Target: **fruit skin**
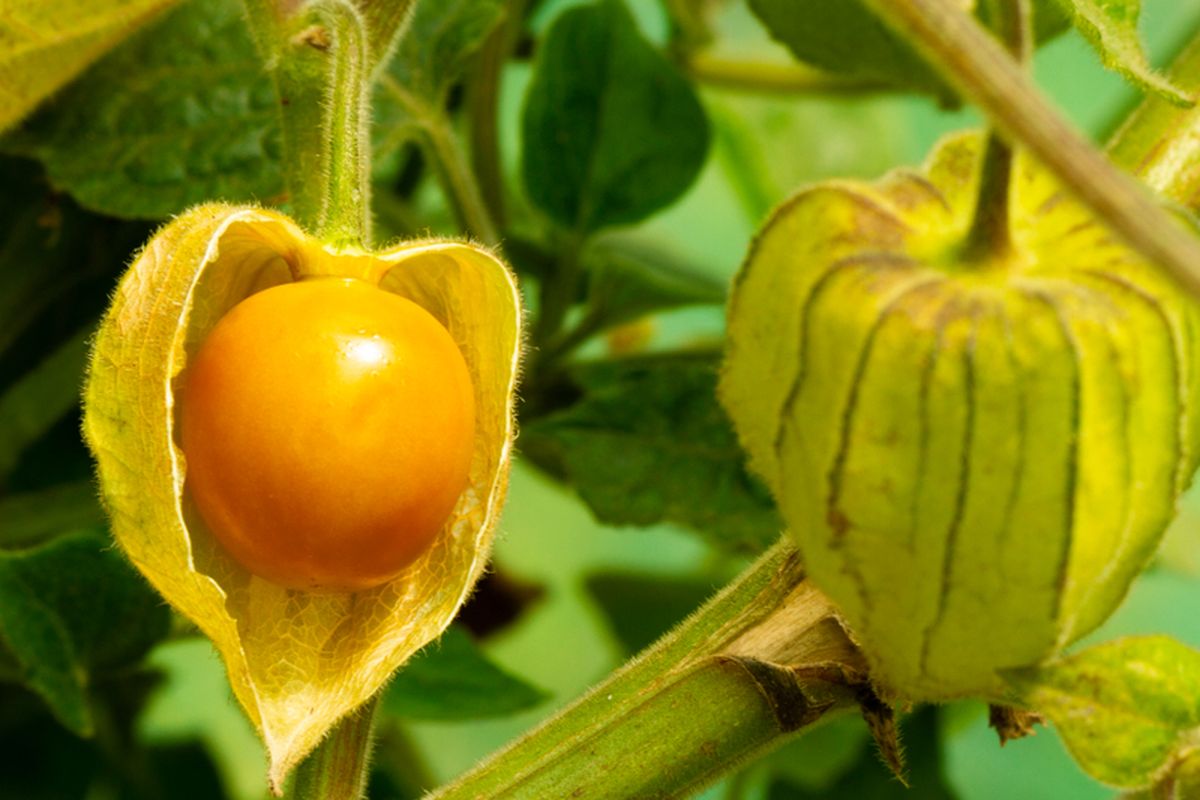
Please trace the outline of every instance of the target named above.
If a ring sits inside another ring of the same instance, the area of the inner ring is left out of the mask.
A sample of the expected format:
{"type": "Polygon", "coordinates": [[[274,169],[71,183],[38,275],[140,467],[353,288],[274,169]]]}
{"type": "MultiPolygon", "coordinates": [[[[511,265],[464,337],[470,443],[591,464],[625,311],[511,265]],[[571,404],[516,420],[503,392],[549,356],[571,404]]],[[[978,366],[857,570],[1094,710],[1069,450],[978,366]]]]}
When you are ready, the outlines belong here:
{"type": "Polygon", "coordinates": [[[1011,251],[968,255],[964,246],[978,190],[979,137],[960,136],[943,143],[923,173],[897,171],[874,185],[838,181],[806,189],[779,209],[764,228],[735,283],[729,313],[729,345],[720,394],[755,468],[770,486],[813,582],[833,599],[868,660],[880,691],[904,701],[938,701],[967,696],[1000,697],[1004,670],[1039,663],[1106,620],[1152,555],[1200,455],[1199,310],[1161,272],[1124,246],[1033,163],[1019,158],[1010,200],[1011,251]]]}
{"type": "Polygon", "coordinates": [[[474,444],[475,412],[472,385],[462,354],[444,326],[414,302],[355,279],[319,278],[274,286],[239,302],[208,335],[184,375],[179,432],[187,466],[186,488],[211,533],[249,571],[288,588],[357,591],[388,582],[430,547],[467,485],[474,444]]]}

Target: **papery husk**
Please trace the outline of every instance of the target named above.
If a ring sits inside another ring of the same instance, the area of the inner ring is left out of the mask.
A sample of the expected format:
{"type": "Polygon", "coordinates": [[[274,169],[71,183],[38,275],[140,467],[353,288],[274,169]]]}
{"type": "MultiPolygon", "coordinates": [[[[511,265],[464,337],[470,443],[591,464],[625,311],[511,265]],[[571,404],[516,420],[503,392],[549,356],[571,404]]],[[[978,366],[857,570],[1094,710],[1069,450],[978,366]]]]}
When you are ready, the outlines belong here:
{"type": "Polygon", "coordinates": [[[170,222],[147,243],[123,278],[94,343],[85,397],[85,435],[97,459],[100,482],[116,539],[130,558],[170,603],[212,639],[225,662],[234,692],[267,745],[271,786],[278,792],[287,774],[340,718],[371,697],[406,659],[445,629],[484,568],[505,492],[514,434],[514,391],[521,345],[519,296],[508,268],[487,250],[462,242],[433,240],[404,243],[378,253],[331,249],[304,234],[289,218],[269,210],[213,204],[196,207],[170,222]],[[379,279],[381,287],[414,300],[442,322],[460,346],[474,382],[477,422],[469,485],[431,549],[394,580],[358,594],[287,590],[249,573],[222,549],[202,522],[186,492],[186,462],[177,442],[175,398],[192,356],[211,328],[233,305],[255,291],[305,275],[325,273],[379,279]]]}
{"type": "Polygon", "coordinates": [[[982,136],[950,137],[921,172],[898,170],[877,183],[833,182],[806,189],[779,208],[764,227],[737,279],[729,308],[729,348],[720,393],[753,464],[774,493],[815,584],[833,598],[868,658],[881,691],[902,700],[924,701],[1001,692],[997,670],[1037,663],[1096,627],[1115,609],[1152,554],[1197,464],[1200,441],[1195,408],[1200,371],[1195,344],[1199,321],[1196,306],[1168,278],[1123,245],[1030,160],[1018,157],[1010,199],[1012,251],[966,258],[963,249],[976,200],[982,136]]]}

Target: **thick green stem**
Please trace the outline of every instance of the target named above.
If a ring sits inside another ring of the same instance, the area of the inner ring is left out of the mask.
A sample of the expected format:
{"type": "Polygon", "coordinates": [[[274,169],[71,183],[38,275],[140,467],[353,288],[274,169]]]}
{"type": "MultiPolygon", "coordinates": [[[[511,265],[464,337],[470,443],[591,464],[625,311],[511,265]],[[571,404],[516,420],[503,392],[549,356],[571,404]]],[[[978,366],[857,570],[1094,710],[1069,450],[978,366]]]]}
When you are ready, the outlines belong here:
{"type": "Polygon", "coordinates": [[[369,126],[370,63],[367,34],[361,15],[349,0],[315,0],[294,16],[283,16],[277,3],[247,0],[248,17],[280,95],[284,172],[292,213],[303,227],[335,246],[361,246],[370,241],[369,126]]]}
{"type": "Polygon", "coordinates": [[[364,795],[371,749],[374,718],[377,701],[373,699],[339,723],[326,738],[297,768],[289,797],[295,800],[361,800],[364,795]]]}
{"type": "Polygon", "coordinates": [[[1009,54],[954,0],[865,0],[874,10],[906,39],[915,42],[932,64],[967,96],[974,100],[1006,135],[1026,147],[1110,227],[1149,260],[1159,264],[1193,295],[1200,296],[1200,243],[1160,205],[1141,184],[1118,169],[1084,139],[1040,93],[1009,54]]]}
{"type": "Polygon", "coordinates": [[[684,797],[758,753],[778,745],[833,711],[854,706],[855,692],[842,683],[815,678],[805,667],[827,669],[832,664],[853,673],[861,668],[860,657],[835,618],[831,603],[805,581],[798,555],[789,544],[780,543],[684,623],[571,706],[426,800],[569,797],[582,788],[590,798],[684,797]]]}
{"type": "MultiPolygon", "coordinates": [[[[989,134],[984,152],[978,196],[972,224],[967,236],[965,254],[967,259],[989,260],[1004,256],[1011,248],[1010,213],[1010,189],[1014,157],[1014,149],[993,129],[989,134]]],[[[1017,62],[1023,66],[1027,63],[1032,47],[1030,0],[989,0],[984,7],[987,11],[992,30],[1017,62]]]]}

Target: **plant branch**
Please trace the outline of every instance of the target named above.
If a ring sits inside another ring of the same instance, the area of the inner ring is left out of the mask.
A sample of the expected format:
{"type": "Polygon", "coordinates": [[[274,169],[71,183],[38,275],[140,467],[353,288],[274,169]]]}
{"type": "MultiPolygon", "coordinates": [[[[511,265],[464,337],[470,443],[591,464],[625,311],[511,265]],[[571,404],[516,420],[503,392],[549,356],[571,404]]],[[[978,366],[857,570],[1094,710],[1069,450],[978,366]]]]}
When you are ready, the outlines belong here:
{"type": "Polygon", "coordinates": [[[851,672],[861,669],[861,658],[834,617],[833,604],[806,582],[797,552],[786,542],[775,546],[733,583],[672,632],[568,708],[425,800],[570,796],[579,787],[603,785],[607,797],[683,797],[764,750],[775,747],[832,712],[853,707],[858,700],[854,690],[836,681],[812,677],[804,668],[834,665],[851,672]]]}
{"type": "Polygon", "coordinates": [[[377,700],[373,698],[338,724],[327,737],[296,769],[292,791],[288,795],[295,800],[360,800],[364,795],[371,750],[374,718],[377,700]]]}
{"type": "Polygon", "coordinates": [[[965,94],[974,100],[1009,138],[1024,145],[1112,229],[1149,260],[1160,265],[1193,295],[1200,297],[1200,244],[1137,181],[1120,171],[1082,137],[1039,92],[1012,57],[953,0],[865,0],[874,11],[907,39],[917,43],[929,61],[965,94]]]}
{"type": "Polygon", "coordinates": [[[504,65],[510,56],[522,29],[527,0],[509,0],[505,7],[504,16],[487,37],[474,61],[467,87],[467,108],[469,123],[471,165],[478,181],[484,203],[498,226],[504,227],[506,216],[504,190],[505,182],[499,145],[499,99],[504,65]]]}
{"type": "Polygon", "coordinates": [[[483,198],[482,192],[465,154],[459,144],[449,119],[441,110],[430,108],[390,75],[385,74],[380,77],[380,85],[391,94],[411,118],[424,153],[435,166],[444,191],[462,227],[468,234],[490,247],[499,243],[499,235],[495,223],[483,198]]]}

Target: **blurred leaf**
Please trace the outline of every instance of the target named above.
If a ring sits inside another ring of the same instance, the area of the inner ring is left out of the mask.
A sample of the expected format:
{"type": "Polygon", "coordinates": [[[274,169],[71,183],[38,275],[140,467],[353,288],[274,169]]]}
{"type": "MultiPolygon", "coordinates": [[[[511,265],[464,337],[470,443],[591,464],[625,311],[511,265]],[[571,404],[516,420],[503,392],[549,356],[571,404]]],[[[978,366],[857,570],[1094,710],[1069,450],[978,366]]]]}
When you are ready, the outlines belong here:
{"type": "Polygon", "coordinates": [[[0,559],[0,640],[14,655],[24,683],[43,698],[61,723],[71,731],[82,736],[92,735],[93,723],[85,691],[85,675],[77,663],[77,658],[64,625],[51,610],[40,603],[34,592],[11,574],[5,561],[0,559]]]}
{"type": "Polygon", "coordinates": [[[613,572],[602,572],[586,576],[585,588],[602,610],[609,625],[627,655],[636,654],[654,642],[693,611],[720,586],[720,582],[714,579],[679,577],[656,574],[644,574],[613,572]]]}
{"type": "Polygon", "coordinates": [[[619,238],[611,237],[598,242],[589,251],[585,261],[590,277],[588,313],[597,331],[637,319],[654,312],[694,305],[723,305],[726,297],[725,285],[710,276],[695,271],[666,252],[628,237],[619,238]]]}
{"type": "Polygon", "coordinates": [[[691,184],[705,161],[709,140],[708,121],[690,84],[645,40],[621,0],[599,0],[561,13],[540,44],[524,107],[522,142],[522,169],[526,187],[533,203],[566,229],[584,233],[608,226],[638,222],[675,201],[691,184]]]}
{"type": "MultiPolygon", "coordinates": [[[[952,89],[908,42],[897,36],[859,0],[749,0],[749,5],[775,39],[787,47],[798,60],[842,76],[897,89],[935,95],[946,103],[957,103],[957,98],[952,89]]],[[[1063,10],[1054,4],[1065,0],[1034,0],[1035,38],[1039,44],[1049,40],[1065,31],[1068,23],[1063,10]]],[[[985,4],[973,3],[978,15],[985,4]]]]}
{"type": "MultiPolygon", "coordinates": [[[[770,789],[768,800],[818,800],[829,797],[846,798],[868,798],[872,800],[954,800],[958,796],[947,785],[942,770],[937,720],[939,708],[927,705],[903,720],[902,727],[909,786],[900,783],[880,761],[875,748],[861,748],[857,766],[844,771],[841,778],[826,790],[809,790],[785,778],[775,782],[770,789]]],[[[802,737],[796,747],[789,750],[798,758],[805,757],[802,737]]]]}
{"type": "Polygon", "coordinates": [[[370,779],[366,796],[373,800],[417,800],[426,795],[429,789],[438,785],[439,781],[430,771],[425,762],[425,758],[402,725],[380,725],[377,731],[374,756],[371,765],[370,779]]]}
{"type": "Polygon", "coordinates": [[[157,786],[168,788],[170,800],[218,800],[226,796],[220,777],[211,757],[200,741],[192,741],[157,744],[148,752],[148,758],[157,779],[157,786]]]}
{"type": "Polygon", "coordinates": [[[830,178],[873,178],[909,157],[904,107],[891,103],[849,103],[839,99],[814,98],[796,99],[728,93],[706,99],[716,135],[718,162],[746,212],[746,219],[757,227],[774,207],[804,184],[830,178]],[[889,136],[879,136],[879,130],[889,130],[889,136]]]}
{"type": "Polygon", "coordinates": [[[1149,786],[1168,762],[1193,746],[1200,731],[1200,653],[1166,636],[1128,637],[1097,646],[1040,667],[1010,671],[1006,678],[1026,706],[1049,717],[1078,764],[1096,779],[1113,786],[1136,789],[1149,786]]]}
{"type": "MultiPolygon", "coordinates": [[[[880,762],[875,748],[871,746],[870,734],[860,715],[844,715],[835,717],[772,753],[762,760],[761,767],[793,788],[819,792],[825,797],[836,796],[831,794],[832,786],[856,770],[874,774],[886,770],[880,762]]],[[[924,793],[916,796],[924,799],[924,793]]],[[[875,797],[869,793],[865,797],[875,797]]]]}
{"type": "Polygon", "coordinates": [[[155,648],[146,659],[147,665],[163,674],[163,679],[158,689],[152,694],[137,721],[137,732],[140,742],[181,742],[200,740],[214,761],[230,796],[242,800],[264,800],[268,797],[263,780],[264,748],[248,719],[231,697],[228,679],[217,653],[208,639],[198,636],[181,639],[172,639],[155,648]]]}
{"type": "Polygon", "coordinates": [[[240,3],[235,0],[191,0],[108,55],[3,144],[3,148],[41,159],[54,185],[71,193],[83,205],[117,217],[165,218],[203,200],[263,201],[281,191],[276,93],[268,73],[263,69],[246,28],[240,3]]]}
{"type": "Polygon", "coordinates": [[[798,60],[843,76],[876,82],[889,87],[933,94],[951,101],[955,95],[940,77],[908,43],[894,35],[860,0],[749,0],[750,7],[776,39],[789,48],[798,60]]]}
{"type": "Polygon", "coordinates": [[[1062,4],[1062,0],[1033,0],[1032,5],[1034,20],[1034,31],[1035,41],[1042,44],[1060,35],[1071,28],[1071,17],[1069,12],[1062,4]]]}
{"type": "Polygon", "coordinates": [[[425,648],[398,672],[383,694],[382,710],[401,719],[453,721],[505,716],[529,709],[547,698],[543,691],[504,671],[489,660],[467,633],[457,626],[450,626],[440,639],[425,648]]]}
{"type": "Polygon", "coordinates": [[[0,796],[8,800],[81,800],[88,797],[88,790],[101,766],[102,761],[96,749],[87,742],[67,730],[46,712],[44,702],[23,687],[0,684],[0,750],[3,754],[3,777],[0,781],[0,796]]]}
{"type": "MultiPolygon", "coordinates": [[[[119,274],[131,249],[144,239],[145,226],[141,224],[119,223],[83,212],[66,198],[54,195],[46,184],[37,165],[25,159],[0,157],[0,184],[8,190],[0,193],[0,357],[7,357],[7,352],[46,309],[53,308],[59,315],[68,313],[61,301],[85,283],[119,274]]],[[[104,286],[98,290],[101,301],[108,288],[104,286]]]]}
{"type": "Polygon", "coordinates": [[[1138,21],[1141,9],[1141,0],[1056,0],[1070,17],[1072,22],[1097,53],[1105,66],[1118,72],[1130,82],[1145,91],[1151,91],[1176,104],[1183,106],[1191,106],[1194,100],[1164,76],[1150,67],[1138,34],[1138,21]]]}
{"type": "Polygon", "coordinates": [[[0,132],[10,127],[41,101],[73,78],[99,56],[163,10],[174,4],[175,0],[56,0],[56,2],[5,2],[0,8],[0,132]]]}
{"type": "Polygon", "coordinates": [[[95,328],[95,322],[89,322],[38,365],[0,395],[0,486],[5,481],[25,447],[36,440],[73,407],[79,403],[90,338],[95,328]]]}
{"type": "Polygon", "coordinates": [[[387,75],[408,95],[430,108],[442,108],[452,86],[463,74],[486,37],[504,16],[504,8],[500,0],[443,0],[437,3],[418,3],[409,27],[387,69],[387,75]]]}
{"type": "Polygon", "coordinates": [[[165,606],[103,536],[85,533],[63,537],[37,549],[20,552],[0,552],[0,638],[19,664],[24,683],[41,696],[64,726],[81,735],[90,735],[93,726],[86,695],[91,673],[124,667],[139,660],[167,631],[170,617],[165,606]]]}
{"type": "Polygon", "coordinates": [[[423,126],[442,115],[452,86],[462,75],[487,36],[501,20],[505,12],[500,0],[442,0],[417,3],[409,29],[402,38],[396,53],[380,80],[374,103],[374,121],[375,159],[382,159],[392,155],[423,126]]]}
{"type": "Polygon", "coordinates": [[[717,356],[708,354],[676,355],[598,362],[578,366],[573,374],[583,393],[573,406],[525,424],[520,442],[528,458],[565,477],[601,522],[617,525],[652,525],[668,521],[691,527],[726,549],[758,551],[776,540],[783,528],[767,490],[746,472],[743,455],[731,426],[716,400],[717,356]]]}
{"type": "Polygon", "coordinates": [[[0,548],[31,545],[66,531],[105,527],[106,516],[99,502],[97,492],[91,480],[58,485],[44,490],[10,495],[0,499],[0,548]]]}

